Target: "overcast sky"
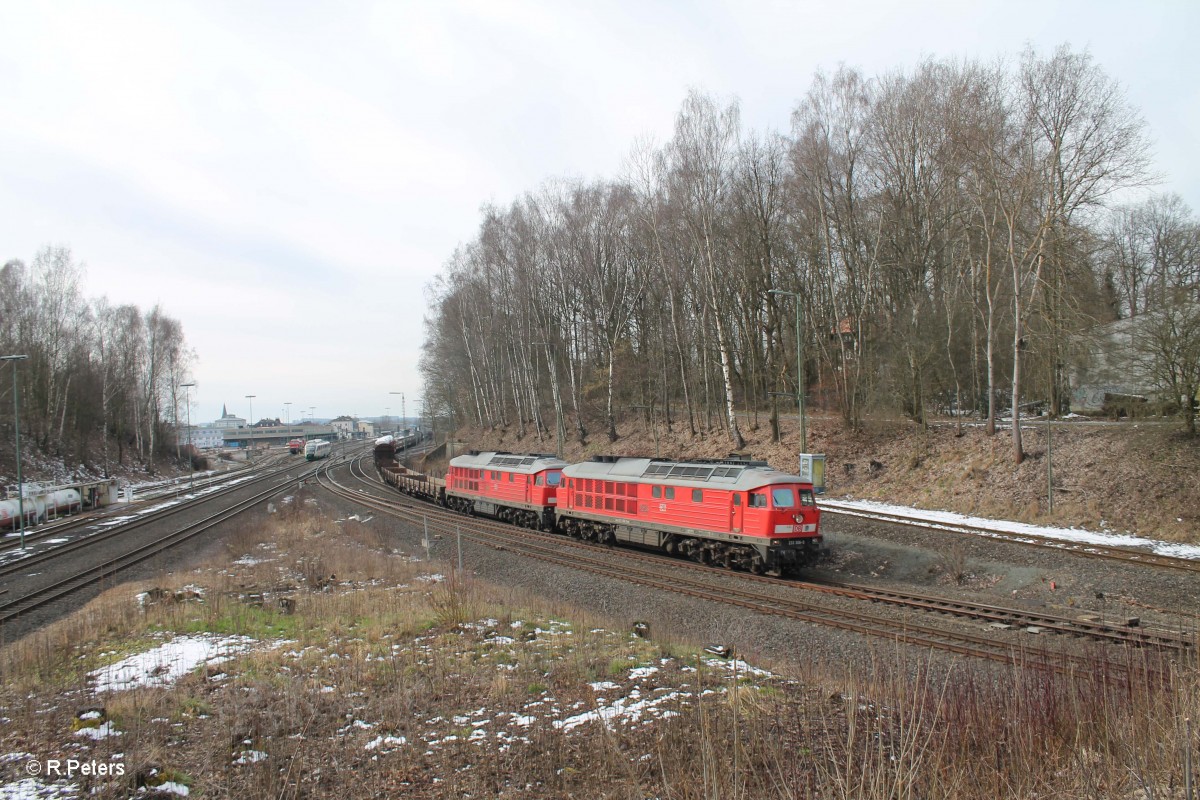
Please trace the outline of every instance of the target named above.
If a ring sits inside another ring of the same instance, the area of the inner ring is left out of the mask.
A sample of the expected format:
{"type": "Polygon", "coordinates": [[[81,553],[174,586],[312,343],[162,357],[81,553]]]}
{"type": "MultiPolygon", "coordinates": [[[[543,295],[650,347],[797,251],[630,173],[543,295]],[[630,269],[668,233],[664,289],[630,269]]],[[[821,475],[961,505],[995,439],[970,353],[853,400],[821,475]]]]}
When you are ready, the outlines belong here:
{"type": "Polygon", "coordinates": [[[195,355],[192,421],[212,421],[225,403],[238,416],[263,416],[297,418],[315,405],[317,416],[399,414],[403,391],[409,416],[417,414],[421,389],[417,366],[426,310],[424,289],[459,244],[473,238],[483,203],[503,204],[555,177],[614,178],[637,138],[665,141],[689,87],[740,100],[746,129],[789,131],[789,117],[817,70],[833,71],[842,62],[872,74],[913,65],[923,57],[1017,57],[1028,42],[1046,54],[1062,42],[1091,52],[1149,124],[1162,184],[1200,212],[1200,44],[1200,2],[1183,2],[746,2],[323,2],[83,3],[0,0],[0,260],[31,259],[44,244],[67,245],[87,269],[86,294],[149,308],[158,303],[181,323],[195,355]]]}

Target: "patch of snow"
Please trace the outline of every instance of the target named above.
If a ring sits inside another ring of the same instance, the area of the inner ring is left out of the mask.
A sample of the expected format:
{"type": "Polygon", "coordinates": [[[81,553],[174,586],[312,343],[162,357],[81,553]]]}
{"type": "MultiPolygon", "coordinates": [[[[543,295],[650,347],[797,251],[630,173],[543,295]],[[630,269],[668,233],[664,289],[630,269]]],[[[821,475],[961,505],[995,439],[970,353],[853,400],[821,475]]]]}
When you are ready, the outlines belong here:
{"type": "Polygon", "coordinates": [[[15,782],[0,784],[0,800],[65,800],[79,797],[78,787],[74,784],[58,784],[44,783],[34,778],[25,778],[15,782]]]}
{"type": "Polygon", "coordinates": [[[647,677],[659,671],[659,667],[649,666],[647,667],[641,667],[630,670],[629,677],[633,679],[638,679],[647,677]]]}
{"type": "Polygon", "coordinates": [[[394,736],[388,735],[386,736],[380,736],[365,745],[365,750],[373,750],[382,746],[385,747],[391,745],[397,746],[407,744],[407,739],[403,736],[394,736]]]}
{"type": "Polygon", "coordinates": [[[16,751],[18,752],[11,752],[6,754],[0,755],[0,764],[6,764],[15,761],[25,761],[31,759],[36,759],[35,755],[31,753],[16,751]]]}
{"type": "Polygon", "coordinates": [[[868,501],[821,499],[820,506],[850,514],[857,512],[890,513],[918,519],[931,524],[964,525],[1004,533],[1083,544],[1091,544],[1147,550],[1156,554],[1200,561],[1200,546],[1165,542],[1132,535],[1099,532],[1076,528],[1063,528],[967,516],[952,512],[927,510],[868,501]]]}
{"type": "Polygon", "coordinates": [[[268,754],[264,752],[255,750],[249,750],[242,753],[233,763],[236,764],[250,764],[259,762],[268,758],[268,754]]]}
{"type": "Polygon", "coordinates": [[[156,791],[174,794],[181,796],[188,796],[190,792],[189,787],[184,784],[170,781],[166,781],[154,788],[156,791]]]}
{"type": "Polygon", "coordinates": [[[659,707],[677,697],[687,697],[689,693],[671,692],[657,698],[640,700],[632,692],[629,698],[619,698],[610,705],[560,720],[556,720],[552,724],[557,729],[568,731],[592,721],[598,721],[607,726],[616,721],[623,719],[631,723],[640,721],[644,715],[660,718],[668,714],[676,713],[659,707]]]}
{"type": "Polygon", "coordinates": [[[257,640],[242,636],[188,635],[176,637],[149,651],[133,655],[90,673],[88,678],[95,682],[95,693],[126,690],[144,686],[166,686],[202,664],[215,664],[230,660],[234,655],[248,650],[257,640]]]}
{"type": "Polygon", "coordinates": [[[97,727],[83,727],[76,731],[76,736],[82,736],[96,740],[106,739],[112,736],[122,736],[122,732],[116,730],[112,722],[108,721],[97,727]]]}
{"type": "Polygon", "coordinates": [[[750,665],[739,659],[726,660],[713,658],[715,659],[705,659],[705,664],[711,668],[723,668],[731,672],[735,672],[739,675],[751,674],[757,677],[773,677],[773,673],[750,665]]]}

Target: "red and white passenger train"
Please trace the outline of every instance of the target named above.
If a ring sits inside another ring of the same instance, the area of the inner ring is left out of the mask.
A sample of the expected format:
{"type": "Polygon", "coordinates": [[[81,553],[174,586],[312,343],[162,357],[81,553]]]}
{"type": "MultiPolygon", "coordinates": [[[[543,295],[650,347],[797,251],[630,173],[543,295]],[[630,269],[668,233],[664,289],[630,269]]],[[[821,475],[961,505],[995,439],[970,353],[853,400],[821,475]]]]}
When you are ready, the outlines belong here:
{"type": "Polygon", "coordinates": [[[394,461],[394,451],[376,444],[376,465],[385,480],[408,494],[419,496],[466,514],[485,515],[523,526],[561,533],[594,542],[621,543],[653,548],[708,564],[772,575],[790,574],[816,560],[821,550],[820,515],[811,483],[770,467],[766,462],[730,459],[678,461],[644,458],[603,456],[575,465],[547,455],[529,455],[480,451],[452,459],[444,483],[404,469],[394,461]]]}

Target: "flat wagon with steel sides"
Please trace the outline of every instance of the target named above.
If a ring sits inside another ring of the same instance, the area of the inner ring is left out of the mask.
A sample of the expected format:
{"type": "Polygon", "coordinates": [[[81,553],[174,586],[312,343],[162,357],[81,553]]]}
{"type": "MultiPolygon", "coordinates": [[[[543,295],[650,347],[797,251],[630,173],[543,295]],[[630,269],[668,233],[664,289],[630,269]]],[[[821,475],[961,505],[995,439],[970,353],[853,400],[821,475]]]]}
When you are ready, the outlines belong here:
{"type": "Polygon", "coordinates": [[[388,484],[405,494],[440,505],[445,507],[445,482],[407,468],[396,459],[397,443],[395,437],[389,435],[377,439],[374,448],[374,459],[376,468],[381,478],[388,484]]]}

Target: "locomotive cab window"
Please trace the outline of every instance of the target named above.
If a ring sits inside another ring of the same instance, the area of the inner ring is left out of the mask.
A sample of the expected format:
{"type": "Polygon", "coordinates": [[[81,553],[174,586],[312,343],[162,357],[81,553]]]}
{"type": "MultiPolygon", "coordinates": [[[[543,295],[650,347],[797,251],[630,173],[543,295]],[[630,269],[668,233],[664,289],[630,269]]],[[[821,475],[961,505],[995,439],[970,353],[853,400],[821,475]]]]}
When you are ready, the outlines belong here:
{"type": "Polygon", "coordinates": [[[562,481],[562,472],[548,472],[546,475],[546,482],[548,486],[555,487],[561,485],[562,481]]]}
{"type": "Polygon", "coordinates": [[[741,506],[742,502],[741,501],[741,495],[735,493],[732,497],[732,502],[733,506],[741,506]]]}
{"type": "Polygon", "coordinates": [[[791,508],[795,506],[795,494],[791,488],[775,488],[771,490],[772,503],[775,508],[791,508]]]}
{"type": "Polygon", "coordinates": [[[767,499],[765,493],[755,492],[751,492],[749,496],[749,507],[754,508],[767,508],[767,499]]]}
{"type": "Polygon", "coordinates": [[[815,507],[816,505],[814,494],[812,490],[802,489],[800,492],[801,505],[807,507],[815,507]]]}
{"type": "Polygon", "coordinates": [[[535,479],[535,485],[540,486],[544,485],[545,481],[544,482],[544,477],[542,474],[538,474],[535,479]]]}

